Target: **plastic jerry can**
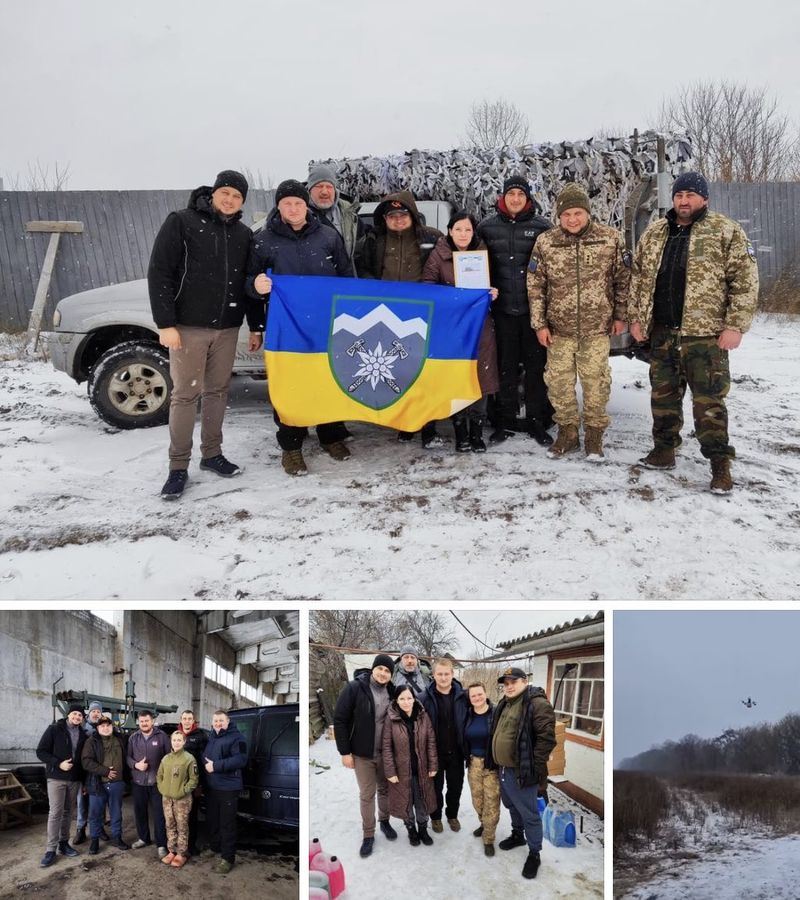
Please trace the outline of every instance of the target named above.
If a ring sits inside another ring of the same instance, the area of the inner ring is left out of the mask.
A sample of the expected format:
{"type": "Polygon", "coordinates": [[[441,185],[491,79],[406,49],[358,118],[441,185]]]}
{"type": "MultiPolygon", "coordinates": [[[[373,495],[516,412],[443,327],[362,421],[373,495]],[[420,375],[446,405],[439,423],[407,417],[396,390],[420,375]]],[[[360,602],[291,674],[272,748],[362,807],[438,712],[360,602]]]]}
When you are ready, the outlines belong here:
{"type": "Polygon", "coordinates": [[[576,844],[576,832],[574,819],[574,815],[571,811],[563,810],[559,810],[552,816],[552,836],[551,841],[555,847],[574,847],[576,844]]]}
{"type": "Polygon", "coordinates": [[[327,900],[329,894],[323,889],[311,886],[309,889],[309,895],[308,893],[309,900],[327,900]]]}
{"type": "Polygon", "coordinates": [[[330,897],[330,889],[329,878],[326,872],[321,871],[311,870],[309,873],[309,883],[310,887],[320,888],[320,889],[324,890],[326,899],[330,897]]]}
{"type": "Polygon", "coordinates": [[[322,852],[323,848],[321,842],[318,838],[312,838],[309,842],[309,866],[311,861],[316,854],[322,852]]]}
{"type": "Polygon", "coordinates": [[[552,822],[554,809],[552,805],[547,805],[541,815],[542,820],[543,836],[545,838],[552,843],[553,842],[552,831],[552,822]]]}
{"type": "Polygon", "coordinates": [[[326,853],[322,852],[315,855],[310,864],[310,869],[326,873],[329,880],[329,889],[331,898],[335,898],[345,891],[345,877],[343,868],[339,859],[335,856],[328,856],[326,853]]]}

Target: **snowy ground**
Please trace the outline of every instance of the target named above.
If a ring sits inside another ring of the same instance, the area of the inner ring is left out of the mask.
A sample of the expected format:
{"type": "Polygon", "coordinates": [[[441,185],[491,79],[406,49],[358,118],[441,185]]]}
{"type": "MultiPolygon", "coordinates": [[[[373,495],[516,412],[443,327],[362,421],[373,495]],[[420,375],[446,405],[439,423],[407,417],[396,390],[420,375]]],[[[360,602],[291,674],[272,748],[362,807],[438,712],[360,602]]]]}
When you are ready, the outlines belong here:
{"type": "Polygon", "coordinates": [[[690,824],[673,817],[664,830],[672,833],[672,851],[654,847],[631,858],[622,869],[615,868],[614,895],[619,900],[709,900],[796,900],[800,895],[797,876],[800,853],[800,835],[777,836],[761,827],[742,826],[732,817],[713,812],[707,802],[697,796],[687,801],[703,812],[690,824]]]}
{"type": "MultiPolygon", "coordinates": [[[[485,858],[481,841],[470,834],[480,824],[470,801],[469,787],[465,780],[459,815],[462,830],[455,834],[446,826],[442,835],[432,834],[434,847],[411,847],[400,820],[394,818],[391,823],[398,831],[398,840],[390,843],[381,834],[377,835],[373,855],[365,860],[358,856],[362,835],[358,803],[358,790],[353,772],[343,767],[334,741],[322,737],[310,747],[310,836],[319,838],[325,851],[342,859],[347,888],[344,900],[369,900],[378,896],[408,893],[443,900],[483,900],[489,898],[546,897],[550,900],[584,900],[603,897],[603,824],[598,818],[579,808],[553,787],[548,790],[552,799],[575,811],[577,823],[583,814],[584,834],[580,834],[575,848],[555,848],[546,841],[542,851],[542,865],[535,881],[522,880],[521,871],[527,855],[526,847],[503,852],[497,848],[495,858],[485,858]]],[[[509,813],[503,807],[497,833],[498,841],[507,836],[511,831],[509,813]]]]}
{"type": "MultiPolygon", "coordinates": [[[[530,439],[519,435],[481,456],[397,444],[391,432],[354,423],[353,459],[338,464],[321,452],[314,439],[307,442],[308,478],[288,478],[281,469],[263,383],[236,379],[226,420],[224,451],[247,471],[229,482],[192,466],[186,495],[179,504],[164,504],[157,495],[166,473],[166,428],[121,432],[102,424],[90,408],[84,389],[46,363],[13,359],[0,362],[0,470],[4,475],[0,518],[0,599],[240,600],[245,599],[479,599],[658,600],[796,599],[800,593],[800,400],[799,323],[762,317],[732,357],[731,432],[737,451],[734,495],[721,497],[708,494],[709,469],[687,427],[677,469],[667,474],[642,470],[634,463],[649,447],[649,389],[645,364],[625,359],[614,360],[607,463],[593,466],[577,456],[554,462],[530,439]]],[[[451,437],[448,422],[439,429],[451,437]]]]}

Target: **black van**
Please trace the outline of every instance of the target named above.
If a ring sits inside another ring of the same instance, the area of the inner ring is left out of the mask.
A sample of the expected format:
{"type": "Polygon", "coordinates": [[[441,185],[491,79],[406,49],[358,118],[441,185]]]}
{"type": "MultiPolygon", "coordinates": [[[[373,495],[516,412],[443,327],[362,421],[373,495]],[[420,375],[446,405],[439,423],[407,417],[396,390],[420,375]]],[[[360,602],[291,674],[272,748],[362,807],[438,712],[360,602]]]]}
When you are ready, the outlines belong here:
{"type": "Polygon", "coordinates": [[[244,786],[239,798],[238,813],[242,818],[280,829],[295,830],[299,828],[299,704],[290,704],[229,710],[228,715],[245,738],[248,746],[248,762],[243,774],[244,786]]]}

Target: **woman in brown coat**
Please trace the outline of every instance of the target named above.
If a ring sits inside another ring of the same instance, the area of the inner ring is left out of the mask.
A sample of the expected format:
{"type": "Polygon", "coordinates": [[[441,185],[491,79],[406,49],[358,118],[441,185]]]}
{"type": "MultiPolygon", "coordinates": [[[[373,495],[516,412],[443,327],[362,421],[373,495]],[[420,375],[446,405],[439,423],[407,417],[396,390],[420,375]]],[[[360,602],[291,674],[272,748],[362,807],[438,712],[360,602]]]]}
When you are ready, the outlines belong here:
{"type": "MultiPolygon", "coordinates": [[[[493,319],[488,313],[479,340],[477,365],[479,382],[482,393],[481,399],[452,416],[457,452],[486,452],[486,447],[482,435],[487,407],[487,396],[499,391],[496,342],[493,319]]],[[[427,260],[423,272],[423,282],[455,286],[453,251],[486,250],[485,245],[476,234],[477,224],[475,218],[465,210],[458,210],[448,222],[447,236],[439,239],[427,260]]],[[[496,300],[497,289],[491,288],[491,299],[496,300]]]]}
{"type": "Polygon", "coordinates": [[[412,846],[419,846],[420,842],[428,846],[434,844],[426,828],[429,814],[437,805],[433,781],[438,768],[435,734],[429,718],[422,705],[415,698],[408,686],[399,691],[388,710],[382,736],[382,754],[384,770],[388,783],[389,815],[403,819],[412,846]]]}

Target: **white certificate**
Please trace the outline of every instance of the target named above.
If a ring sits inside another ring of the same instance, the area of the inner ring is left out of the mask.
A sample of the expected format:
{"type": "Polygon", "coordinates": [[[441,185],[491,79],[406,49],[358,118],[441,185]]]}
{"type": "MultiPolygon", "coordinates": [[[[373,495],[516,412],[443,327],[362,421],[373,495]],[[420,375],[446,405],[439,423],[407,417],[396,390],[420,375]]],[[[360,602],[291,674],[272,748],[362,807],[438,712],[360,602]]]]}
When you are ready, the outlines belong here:
{"type": "Polygon", "coordinates": [[[489,289],[490,283],[488,253],[484,250],[453,252],[455,286],[462,288],[468,288],[489,289]]]}

